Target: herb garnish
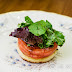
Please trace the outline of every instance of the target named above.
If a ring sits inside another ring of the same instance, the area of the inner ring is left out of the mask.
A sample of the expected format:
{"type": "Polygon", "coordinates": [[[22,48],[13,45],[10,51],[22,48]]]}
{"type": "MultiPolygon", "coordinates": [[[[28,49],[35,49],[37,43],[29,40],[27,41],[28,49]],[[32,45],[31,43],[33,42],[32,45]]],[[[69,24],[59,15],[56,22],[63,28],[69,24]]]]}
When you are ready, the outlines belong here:
{"type": "Polygon", "coordinates": [[[46,48],[54,45],[54,41],[55,42],[60,46],[62,46],[64,44],[65,40],[64,36],[60,31],[56,31],[56,30],[52,28],[52,24],[47,20],[46,21],[42,20],[35,22],[33,22],[27,15],[25,18],[26,23],[24,23],[18,24],[18,27],[21,28],[27,26],[29,30],[29,32],[30,32],[36,36],[42,37],[43,39],[43,43],[39,43],[38,46],[41,48],[46,48]]]}

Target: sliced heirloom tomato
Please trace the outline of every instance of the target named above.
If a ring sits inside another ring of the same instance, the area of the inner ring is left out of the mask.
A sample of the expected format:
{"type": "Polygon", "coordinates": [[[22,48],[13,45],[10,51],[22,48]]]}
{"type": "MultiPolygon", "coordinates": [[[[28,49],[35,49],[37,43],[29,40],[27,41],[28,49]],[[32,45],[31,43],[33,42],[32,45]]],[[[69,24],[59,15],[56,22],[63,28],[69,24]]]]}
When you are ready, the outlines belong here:
{"type": "Polygon", "coordinates": [[[27,46],[27,44],[22,40],[18,38],[18,46],[22,53],[29,57],[31,57],[35,59],[38,59],[50,56],[52,54],[56,51],[58,45],[57,45],[55,42],[53,47],[49,47],[44,49],[40,49],[39,47],[35,47],[27,46]]]}

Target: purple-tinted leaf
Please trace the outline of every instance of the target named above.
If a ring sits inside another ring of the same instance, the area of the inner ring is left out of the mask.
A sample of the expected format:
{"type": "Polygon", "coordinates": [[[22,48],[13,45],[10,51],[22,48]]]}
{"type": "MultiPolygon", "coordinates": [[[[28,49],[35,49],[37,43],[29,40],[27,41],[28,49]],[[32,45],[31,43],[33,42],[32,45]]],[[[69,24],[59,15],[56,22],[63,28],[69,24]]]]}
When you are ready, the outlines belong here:
{"type": "Polygon", "coordinates": [[[15,32],[11,32],[10,36],[16,37],[19,38],[25,38],[23,39],[27,38],[28,34],[29,36],[29,31],[27,27],[23,28],[18,28],[13,31],[15,32]]]}
{"type": "Polygon", "coordinates": [[[34,37],[37,43],[42,43],[43,41],[41,37],[35,36],[34,37]]]}
{"type": "Polygon", "coordinates": [[[40,43],[44,42],[43,41],[41,37],[36,36],[30,32],[29,31],[28,27],[23,27],[25,28],[18,28],[13,31],[15,32],[10,32],[12,33],[8,36],[11,36],[19,38],[29,44],[32,45],[40,43]]]}

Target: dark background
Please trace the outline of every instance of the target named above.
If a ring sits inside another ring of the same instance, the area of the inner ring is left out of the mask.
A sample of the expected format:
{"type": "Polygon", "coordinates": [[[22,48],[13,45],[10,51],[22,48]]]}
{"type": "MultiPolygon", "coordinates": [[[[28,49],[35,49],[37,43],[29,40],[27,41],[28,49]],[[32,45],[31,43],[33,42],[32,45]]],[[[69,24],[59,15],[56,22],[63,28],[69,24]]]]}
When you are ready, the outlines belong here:
{"type": "Polygon", "coordinates": [[[0,14],[3,13],[12,11],[16,11],[27,10],[41,10],[51,12],[53,12],[65,15],[72,17],[72,0],[0,0],[0,14]]]}

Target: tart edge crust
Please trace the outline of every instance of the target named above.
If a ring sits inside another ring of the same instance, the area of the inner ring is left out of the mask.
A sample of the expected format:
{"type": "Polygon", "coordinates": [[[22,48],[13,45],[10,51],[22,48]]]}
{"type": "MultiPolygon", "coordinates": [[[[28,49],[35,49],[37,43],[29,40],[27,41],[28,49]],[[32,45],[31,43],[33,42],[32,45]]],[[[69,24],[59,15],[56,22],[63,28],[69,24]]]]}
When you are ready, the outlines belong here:
{"type": "Polygon", "coordinates": [[[26,61],[33,63],[44,63],[49,61],[54,58],[54,57],[57,53],[57,50],[51,55],[47,57],[39,59],[35,59],[27,56],[22,53],[19,48],[18,46],[17,49],[17,50],[21,58],[26,61]]]}

